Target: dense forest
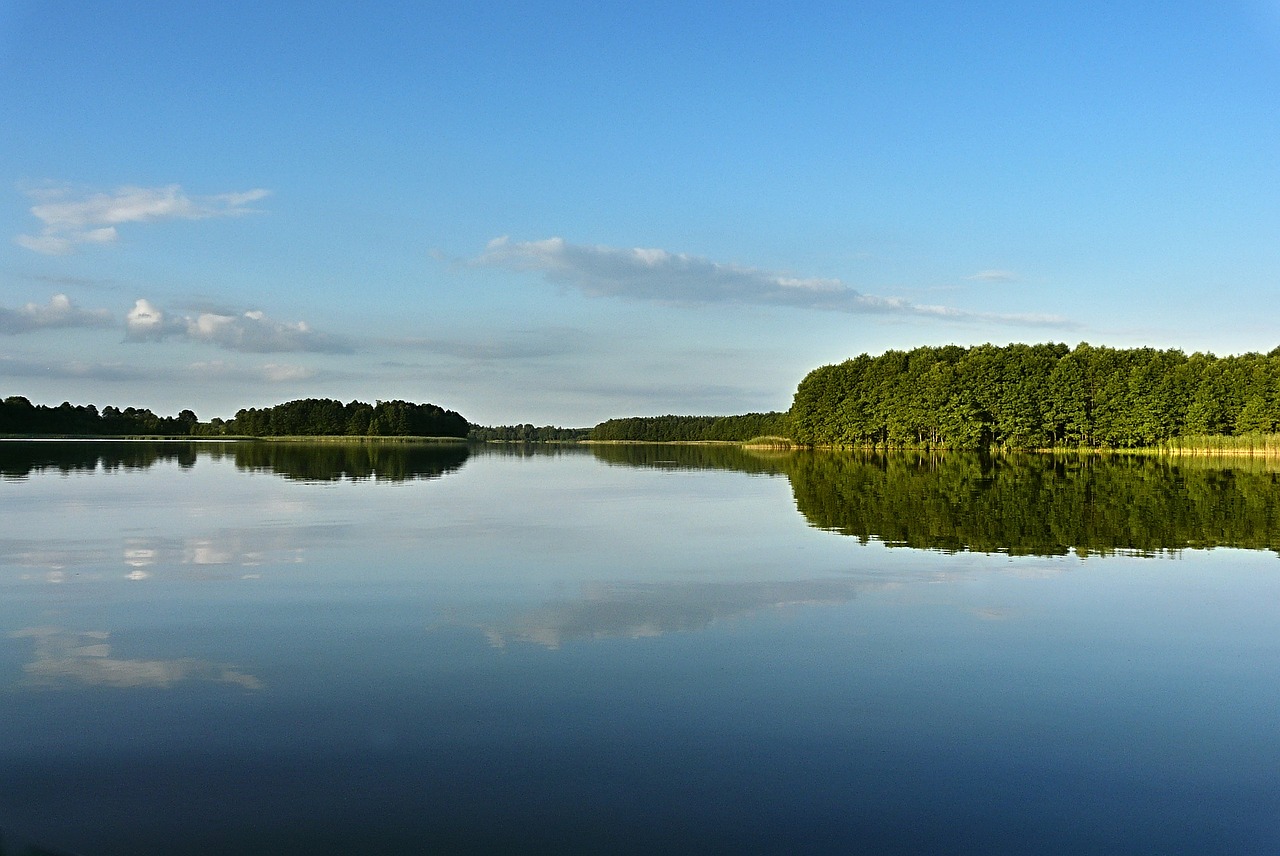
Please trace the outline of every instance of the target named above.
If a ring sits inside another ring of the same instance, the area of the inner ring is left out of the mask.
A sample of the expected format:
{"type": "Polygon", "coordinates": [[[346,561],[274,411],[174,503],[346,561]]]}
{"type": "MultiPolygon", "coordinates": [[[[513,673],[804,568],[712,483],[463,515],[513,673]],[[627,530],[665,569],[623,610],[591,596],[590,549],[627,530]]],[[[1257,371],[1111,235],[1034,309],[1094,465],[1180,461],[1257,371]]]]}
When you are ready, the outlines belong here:
{"type": "Polygon", "coordinates": [[[790,413],[792,438],[803,444],[826,445],[976,448],[1153,447],[1175,438],[1271,433],[1280,425],[1280,350],[1219,358],[1202,352],[1188,356],[1178,350],[1116,349],[1080,344],[1072,350],[1063,344],[925,347],[856,358],[814,370],[799,384],[790,413]]]}
{"type": "Polygon", "coordinates": [[[145,435],[172,435],[185,436],[197,433],[198,418],[191,410],[184,410],[175,417],[159,417],[149,410],[130,407],[124,409],[108,406],[99,411],[95,404],[72,406],[68,401],[56,407],[32,404],[26,397],[10,396],[0,402],[0,434],[83,435],[114,436],[145,435]]]}
{"type": "Polygon", "coordinates": [[[770,412],[728,416],[683,416],[635,417],[606,420],[591,430],[591,440],[604,441],[690,442],[697,441],[743,441],[766,436],[791,436],[787,413],[770,412]]]}
{"type": "Polygon", "coordinates": [[[535,442],[574,442],[587,439],[591,436],[591,428],[564,428],[553,426],[536,427],[530,423],[521,425],[491,426],[472,425],[468,435],[469,440],[480,442],[526,443],[535,442]]]}
{"type": "Polygon", "coordinates": [[[466,438],[470,425],[459,413],[431,404],[417,404],[400,400],[378,401],[374,406],[356,400],[346,404],[332,399],[302,399],[266,408],[242,409],[223,426],[225,434],[260,437],[281,436],[409,436],[466,438]]]}
{"type": "Polygon", "coordinates": [[[332,399],[302,399],[270,407],[241,409],[232,420],[215,419],[200,423],[195,413],[185,409],[175,417],[159,417],[147,409],[104,407],[100,412],[94,404],[74,406],[66,402],[57,407],[34,405],[22,396],[11,396],[0,402],[0,434],[70,436],[252,436],[406,436],[466,438],[471,425],[459,414],[432,404],[418,404],[398,400],[377,402],[374,406],[357,400],[346,404],[332,399]]]}

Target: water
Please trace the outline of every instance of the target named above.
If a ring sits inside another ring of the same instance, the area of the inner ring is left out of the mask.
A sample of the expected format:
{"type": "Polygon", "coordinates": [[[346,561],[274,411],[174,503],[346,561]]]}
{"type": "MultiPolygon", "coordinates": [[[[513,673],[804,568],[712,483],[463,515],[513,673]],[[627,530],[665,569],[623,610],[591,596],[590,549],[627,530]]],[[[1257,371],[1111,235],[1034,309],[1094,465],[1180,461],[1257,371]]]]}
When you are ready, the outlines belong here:
{"type": "Polygon", "coordinates": [[[0,443],[0,829],[47,846],[83,854],[540,853],[1280,853],[1279,561],[1280,493],[1272,468],[1256,463],[1016,459],[755,455],[731,448],[613,447],[551,450],[253,445],[0,443]]]}

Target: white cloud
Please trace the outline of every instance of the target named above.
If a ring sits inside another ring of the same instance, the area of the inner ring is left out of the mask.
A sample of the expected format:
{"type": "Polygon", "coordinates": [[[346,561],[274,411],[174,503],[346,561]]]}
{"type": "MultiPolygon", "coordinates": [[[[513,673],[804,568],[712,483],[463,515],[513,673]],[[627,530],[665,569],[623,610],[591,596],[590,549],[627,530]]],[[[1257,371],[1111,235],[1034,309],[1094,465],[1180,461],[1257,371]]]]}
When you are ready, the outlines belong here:
{"type": "Polygon", "coordinates": [[[79,308],[64,294],[54,295],[46,306],[30,302],[17,309],[0,308],[0,334],[12,335],[54,328],[83,328],[111,326],[114,322],[109,312],[105,310],[87,310],[79,308]]]}
{"type": "Polygon", "coordinates": [[[966,277],[964,279],[975,281],[998,283],[1005,283],[1017,281],[1019,277],[1015,272],[1006,270],[992,269],[986,269],[966,277]]]}
{"type": "Polygon", "coordinates": [[[414,337],[383,340],[382,344],[398,349],[415,350],[467,360],[486,362],[513,360],[519,361],[564,356],[580,352],[584,349],[587,336],[584,331],[572,328],[548,328],[539,330],[511,331],[497,335],[490,334],[465,338],[440,338],[414,337]]]}
{"type": "Polygon", "coordinates": [[[591,296],[611,296],[678,304],[738,304],[783,306],[835,312],[921,316],[965,321],[978,320],[1009,323],[1061,325],[1067,322],[1054,316],[1010,315],[979,313],[943,306],[919,304],[900,298],[862,294],[834,278],[804,278],[657,249],[575,245],[557,237],[539,241],[512,242],[504,236],[489,242],[484,253],[471,261],[472,265],[542,273],[551,282],[572,286],[591,296]]]}
{"type": "Polygon", "coordinates": [[[10,638],[33,640],[33,661],[23,664],[24,680],[22,686],[54,687],[66,684],[80,684],[121,688],[168,687],[179,681],[198,680],[232,684],[251,690],[261,689],[264,685],[258,678],[225,665],[190,658],[178,659],[125,659],[112,657],[108,633],[104,631],[75,632],[56,627],[32,627],[9,633],[10,638]]]}
{"type": "Polygon", "coordinates": [[[192,220],[242,215],[255,212],[249,205],[268,196],[270,191],[262,189],[200,197],[188,196],[178,184],[154,188],[125,186],[109,193],[78,194],[70,187],[52,187],[28,191],[28,196],[37,202],[29,210],[44,225],[38,235],[21,234],[14,239],[18,245],[42,254],[61,255],[73,252],[82,244],[113,244],[119,237],[116,227],[121,224],[181,219],[192,220]]]}
{"type": "Polygon", "coordinates": [[[261,366],[260,371],[263,378],[268,381],[276,383],[311,379],[317,375],[315,371],[307,367],[285,364],[269,363],[261,366]]]}
{"type": "Polygon", "coordinates": [[[304,321],[294,323],[276,322],[260,311],[248,311],[238,314],[203,312],[193,316],[171,316],[147,300],[139,298],[126,317],[126,338],[131,341],[155,341],[171,337],[179,337],[215,345],[226,350],[250,353],[311,352],[318,353],[348,353],[355,349],[344,337],[312,330],[304,321]]]}
{"type": "Polygon", "coordinates": [[[180,319],[169,319],[162,310],[144,299],[137,299],[133,308],[126,314],[126,338],[133,341],[157,340],[169,335],[184,333],[187,325],[180,319]]]}
{"type": "Polygon", "coordinates": [[[94,363],[77,360],[55,361],[37,361],[0,354],[0,376],[67,380],[78,379],[100,381],[131,381],[152,379],[152,375],[142,369],[120,363],[94,363]]]}

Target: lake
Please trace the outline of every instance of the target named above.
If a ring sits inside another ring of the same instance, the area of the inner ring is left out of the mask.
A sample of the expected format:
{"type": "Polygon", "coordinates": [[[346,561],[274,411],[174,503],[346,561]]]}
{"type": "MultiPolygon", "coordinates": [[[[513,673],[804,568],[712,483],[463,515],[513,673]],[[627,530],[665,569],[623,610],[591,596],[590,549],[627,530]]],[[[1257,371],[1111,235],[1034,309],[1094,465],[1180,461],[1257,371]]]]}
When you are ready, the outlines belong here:
{"type": "Polygon", "coordinates": [[[395,445],[0,442],[0,824],[10,855],[28,841],[77,854],[762,853],[1200,854],[1280,852],[1280,474],[1273,463],[1238,461],[754,452],[722,447],[618,446],[535,448],[395,445]]]}

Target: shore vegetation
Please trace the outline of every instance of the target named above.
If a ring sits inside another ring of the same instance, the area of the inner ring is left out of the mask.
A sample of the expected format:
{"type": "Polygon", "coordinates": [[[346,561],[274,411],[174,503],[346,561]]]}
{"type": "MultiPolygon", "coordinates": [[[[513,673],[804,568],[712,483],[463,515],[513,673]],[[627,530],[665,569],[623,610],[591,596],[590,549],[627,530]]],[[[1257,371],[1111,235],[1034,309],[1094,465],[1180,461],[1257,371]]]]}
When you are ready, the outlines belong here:
{"type": "Polygon", "coordinates": [[[990,344],[967,348],[953,345],[861,356],[811,371],[799,384],[790,413],[791,438],[804,445],[880,448],[1043,449],[1068,448],[1179,450],[1235,448],[1266,451],[1280,446],[1275,435],[1280,425],[1280,350],[1219,358],[1209,354],[1147,348],[1125,349],[1057,344],[995,346],[990,344]]]}

